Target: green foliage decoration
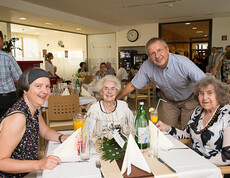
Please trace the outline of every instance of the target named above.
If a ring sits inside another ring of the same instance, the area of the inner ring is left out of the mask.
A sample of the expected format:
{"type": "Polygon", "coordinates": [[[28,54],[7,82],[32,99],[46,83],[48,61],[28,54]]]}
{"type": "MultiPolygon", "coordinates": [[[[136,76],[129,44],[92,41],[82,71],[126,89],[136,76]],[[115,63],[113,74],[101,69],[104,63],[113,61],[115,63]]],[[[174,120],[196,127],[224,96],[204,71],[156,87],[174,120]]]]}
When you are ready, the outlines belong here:
{"type": "Polygon", "coordinates": [[[103,139],[103,148],[100,148],[101,152],[102,150],[102,155],[101,159],[103,160],[112,162],[114,160],[119,160],[124,158],[125,153],[127,145],[127,140],[126,138],[122,136],[122,137],[125,141],[126,142],[123,148],[120,147],[117,143],[114,138],[110,140],[106,138],[103,139]]]}

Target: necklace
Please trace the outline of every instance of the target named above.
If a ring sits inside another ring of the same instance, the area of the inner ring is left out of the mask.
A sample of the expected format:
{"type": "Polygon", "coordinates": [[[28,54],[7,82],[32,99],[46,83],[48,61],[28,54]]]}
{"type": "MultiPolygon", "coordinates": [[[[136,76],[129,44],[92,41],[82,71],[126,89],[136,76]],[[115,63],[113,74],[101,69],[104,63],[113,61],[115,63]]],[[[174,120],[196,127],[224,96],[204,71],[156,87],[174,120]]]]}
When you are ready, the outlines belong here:
{"type": "Polygon", "coordinates": [[[199,131],[197,129],[198,123],[200,119],[202,112],[203,114],[204,109],[203,108],[200,114],[199,114],[195,122],[195,124],[193,130],[196,134],[200,134],[205,131],[211,126],[212,126],[218,114],[220,109],[221,109],[221,106],[219,106],[216,111],[214,115],[207,125],[205,126],[207,127],[205,127],[199,131]]]}
{"type": "Polygon", "coordinates": [[[109,105],[107,103],[103,101],[104,106],[105,110],[106,113],[111,112],[114,110],[115,104],[113,103],[112,102],[111,106],[107,106],[109,105]]]}

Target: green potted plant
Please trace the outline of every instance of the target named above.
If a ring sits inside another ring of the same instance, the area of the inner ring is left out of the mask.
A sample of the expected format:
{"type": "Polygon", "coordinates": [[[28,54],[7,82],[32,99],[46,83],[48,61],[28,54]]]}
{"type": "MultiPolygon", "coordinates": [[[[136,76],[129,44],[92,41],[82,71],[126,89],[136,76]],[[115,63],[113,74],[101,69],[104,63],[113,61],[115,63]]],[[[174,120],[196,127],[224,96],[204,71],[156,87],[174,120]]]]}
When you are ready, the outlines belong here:
{"type": "MultiPolygon", "coordinates": [[[[4,43],[2,51],[7,52],[5,53],[10,53],[13,48],[14,50],[15,46],[15,41],[19,40],[19,38],[12,38],[8,41],[4,41],[4,43]]],[[[17,49],[22,50],[21,48],[17,48],[17,49]]]]}

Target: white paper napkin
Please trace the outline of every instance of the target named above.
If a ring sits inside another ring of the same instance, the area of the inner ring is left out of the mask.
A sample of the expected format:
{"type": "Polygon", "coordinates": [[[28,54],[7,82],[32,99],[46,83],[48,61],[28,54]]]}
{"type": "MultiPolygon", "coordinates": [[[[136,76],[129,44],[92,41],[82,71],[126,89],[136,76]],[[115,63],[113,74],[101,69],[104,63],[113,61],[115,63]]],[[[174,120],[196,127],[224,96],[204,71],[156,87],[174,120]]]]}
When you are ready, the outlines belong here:
{"type": "Polygon", "coordinates": [[[53,151],[53,155],[60,157],[61,161],[61,162],[68,161],[76,161],[80,160],[80,158],[78,154],[77,145],[78,139],[80,136],[81,132],[81,128],[80,128],[77,130],[69,137],[58,147],[53,151]]]}
{"type": "Polygon", "coordinates": [[[144,157],[141,152],[132,135],[129,135],[129,137],[125,154],[121,171],[121,172],[123,175],[127,168],[127,175],[130,175],[131,171],[131,164],[132,164],[140,169],[141,169],[149,173],[151,173],[151,171],[144,157]]]}
{"type": "Polygon", "coordinates": [[[173,143],[156,127],[150,120],[149,122],[150,138],[150,145],[153,149],[157,144],[157,131],[159,132],[158,145],[158,149],[161,150],[162,150],[166,151],[173,147],[173,143]]]}
{"type": "Polygon", "coordinates": [[[84,89],[84,87],[81,87],[81,95],[84,96],[91,96],[89,92],[84,89]]]}
{"type": "Polygon", "coordinates": [[[62,96],[65,96],[70,95],[68,88],[65,88],[65,89],[62,94],[62,96]]]}

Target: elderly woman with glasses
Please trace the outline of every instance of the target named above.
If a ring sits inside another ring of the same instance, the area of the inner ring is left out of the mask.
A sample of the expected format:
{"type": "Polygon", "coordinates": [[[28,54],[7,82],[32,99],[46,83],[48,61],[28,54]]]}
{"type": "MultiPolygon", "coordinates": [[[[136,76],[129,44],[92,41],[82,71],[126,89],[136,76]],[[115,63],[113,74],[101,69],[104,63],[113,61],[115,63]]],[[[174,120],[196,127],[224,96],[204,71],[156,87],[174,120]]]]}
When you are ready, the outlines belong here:
{"type": "Polygon", "coordinates": [[[121,100],[116,100],[116,97],[119,92],[121,88],[121,84],[119,79],[116,76],[112,75],[106,75],[106,76],[99,80],[97,84],[97,88],[99,92],[100,92],[102,96],[101,100],[93,104],[89,109],[87,113],[89,119],[92,120],[102,120],[106,121],[108,125],[118,126],[123,124],[123,123],[127,117],[132,118],[133,120],[133,115],[126,102],[121,100]]]}
{"type": "Polygon", "coordinates": [[[192,142],[192,146],[195,151],[201,155],[208,159],[213,163],[217,165],[230,165],[230,141],[229,137],[230,133],[230,105],[228,104],[229,100],[229,87],[225,84],[209,75],[201,80],[195,85],[194,89],[194,93],[195,99],[199,100],[199,106],[197,106],[192,114],[190,119],[186,127],[183,131],[159,121],[156,125],[161,131],[165,131],[174,136],[178,138],[191,138],[192,142]]]}
{"type": "Polygon", "coordinates": [[[68,136],[59,133],[54,130],[50,129],[45,123],[39,111],[40,106],[43,105],[48,98],[50,93],[50,85],[49,74],[45,71],[39,68],[32,68],[27,70],[20,76],[17,87],[17,91],[19,99],[3,116],[0,120],[0,177],[23,177],[28,174],[28,172],[47,169],[52,169],[61,163],[59,157],[52,155],[42,159],[38,160],[37,156],[39,140],[39,135],[45,139],[60,142],[64,141],[68,136]]]}

